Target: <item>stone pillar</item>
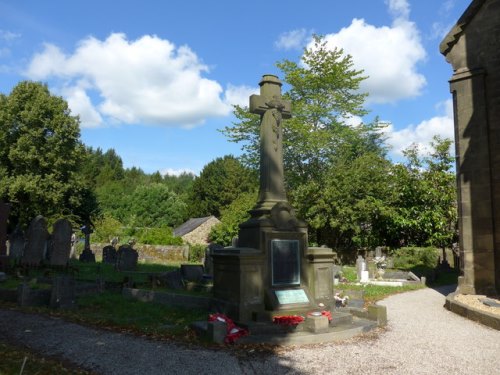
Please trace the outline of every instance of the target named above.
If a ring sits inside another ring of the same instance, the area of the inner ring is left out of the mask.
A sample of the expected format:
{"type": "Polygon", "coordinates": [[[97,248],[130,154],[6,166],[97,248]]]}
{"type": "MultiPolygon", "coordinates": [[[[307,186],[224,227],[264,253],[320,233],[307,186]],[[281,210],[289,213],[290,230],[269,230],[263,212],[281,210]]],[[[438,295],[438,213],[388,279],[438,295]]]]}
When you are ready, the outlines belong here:
{"type": "Polygon", "coordinates": [[[286,200],[284,184],[282,137],[282,120],[291,117],[291,103],[281,99],[281,83],[277,76],[271,75],[264,75],[260,83],[260,95],[252,95],[250,98],[250,113],[261,114],[260,141],[260,179],[259,202],[256,209],[265,209],[269,211],[275,203],[286,200]]]}
{"type": "Polygon", "coordinates": [[[459,292],[470,294],[494,294],[500,291],[500,26],[500,0],[473,0],[460,18],[441,43],[440,51],[453,68],[453,75],[450,81],[450,88],[453,95],[457,175],[460,240],[460,252],[463,257],[463,275],[459,280],[459,292]]]}

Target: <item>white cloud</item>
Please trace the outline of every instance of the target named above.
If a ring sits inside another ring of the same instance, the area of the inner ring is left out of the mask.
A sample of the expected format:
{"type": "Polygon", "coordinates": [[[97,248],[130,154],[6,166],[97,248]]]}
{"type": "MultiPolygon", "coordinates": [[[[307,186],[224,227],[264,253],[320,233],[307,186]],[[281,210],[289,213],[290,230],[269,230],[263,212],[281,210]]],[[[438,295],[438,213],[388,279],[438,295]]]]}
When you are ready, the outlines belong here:
{"type": "Polygon", "coordinates": [[[353,127],[357,127],[363,123],[363,119],[359,116],[353,116],[355,115],[346,118],[343,118],[343,122],[347,125],[353,127]]]}
{"type": "Polygon", "coordinates": [[[166,175],[175,176],[179,176],[184,173],[188,174],[192,174],[196,175],[196,173],[191,169],[187,168],[177,169],[168,168],[161,171],[160,170],[160,174],[164,176],[166,175]]]}
{"type": "Polygon", "coordinates": [[[396,20],[408,20],[410,12],[410,8],[409,4],[407,0],[386,0],[385,2],[388,6],[390,12],[396,20]]]}
{"type": "Polygon", "coordinates": [[[12,32],[11,31],[1,30],[0,31],[0,39],[6,41],[6,42],[10,42],[21,37],[21,34],[12,32]]]}
{"type": "Polygon", "coordinates": [[[259,94],[259,88],[248,86],[243,85],[239,86],[228,84],[225,93],[225,97],[224,101],[229,105],[238,105],[244,107],[248,107],[249,103],[249,99],[250,95],[255,94],[259,94]]]}
{"type": "Polygon", "coordinates": [[[90,99],[85,90],[85,85],[81,84],[78,85],[62,89],[62,94],[66,99],[74,115],[79,115],[82,127],[90,128],[100,126],[103,122],[102,116],[99,113],[93,106],[90,99]]]}
{"type": "Polygon", "coordinates": [[[448,100],[438,104],[437,109],[445,113],[422,122],[417,125],[410,125],[403,129],[399,130],[395,130],[393,124],[389,123],[384,132],[388,138],[387,142],[392,148],[391,152],[396,156],[403,156],[402,152],[412,144],[416,144],[423,154],[429,151],[429,145],[435,135],[439,135],[440,137],[454,139],[453,108],[452,100],[448,100]]]}
{"type": "Polygon", "coordinates": [[[286,50],[299,49],[303,48],[307,43],[310,40],[312,32],[308,31],[303,28],[294,30],[282,33],[278,38],[279,39],[275,42],[275,46],[280,49],[286,50]]]}
{"type": "Polygon", "coordinates": [[[56,46],[49,44],[45,45],[44,50],[33,57],[25,73],[32,79],[58,78],[64,82],[65,91],[71,94],[72,110],[80,115],[87,126],[101,124],[104,117],[123,123],[140,123],[189,127],[203,123],[206,118],[227,115],[231,108],[221,100],[222,88],[217,82],[201,77],[208,69],[188,46],[177,47],[170,42],[155,36],[146,35],[134,41],[128,41],[125,35],[114,33],[103,41],[90,37],[81,41],[72,55],[66,55],[56,46]],[[93,101],[91,92],[96,92],[93,101]],[[82,81],[86,82],[85,86],[79,85],[82,81]]]}
{"type": "Polygon", "coordinates": [[[363,19],[354,19],[348,27],[342,28],[339,32],[325,36],[328,46],[340,48],[352,56],[355,68],[364,70],[364,74],[370,77],[361,83],[361,91],[370,93],[367,102],[372,103],[389,103],[419,95],[426,82],[425,77],[417,71],[417,64],[426,59],[426,52],[422,45],[419,32],[415,24],[408,19],[410,9],[407,0],[391,0],[387,2],[390,11],[393,16],[393,22],[391,26],[385,26],[377,27],[369,24],[363,19]]]}

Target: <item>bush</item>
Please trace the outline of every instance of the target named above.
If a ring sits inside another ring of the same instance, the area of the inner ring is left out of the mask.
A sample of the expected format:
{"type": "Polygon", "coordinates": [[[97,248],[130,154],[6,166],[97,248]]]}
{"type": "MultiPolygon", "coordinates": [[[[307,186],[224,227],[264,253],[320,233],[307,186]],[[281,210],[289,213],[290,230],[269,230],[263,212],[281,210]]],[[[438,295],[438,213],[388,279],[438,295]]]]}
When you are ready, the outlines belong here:
{"type": "Polygon", "coordinates": [[[421,265],[431,268],[433,268],[436,266],[439,256],[439,250],[434,247],[419,248],[421,247],[405,247],[399,249],[393,250],[392,255],[394,259],[394,267],[400,269],[408,269],[421,265]]]}
{"type": "Polygon", "coordinates": [[[123,234],[123,224],[111,216],[106,213],[100,220],[96,221],[94,233],[92,235],[92,242],[102,242],[106,243],[110,241],[113,237],[121,237],[123,234]]]}
{"type": "Polygon", "coordinates": [[[205,251],[207,247],[206,245],[190,245],[189,252],[189,261],[194,262],[201,262],[205,255],[205,251]]]}
{"type": "Polygon", "coordinates": [[[173,236],[173,230],[167,226],[163,228],[144,228],[137,231],[136,237],[138,243],[154,245],[182,245],[182,238],[173,236]]]}

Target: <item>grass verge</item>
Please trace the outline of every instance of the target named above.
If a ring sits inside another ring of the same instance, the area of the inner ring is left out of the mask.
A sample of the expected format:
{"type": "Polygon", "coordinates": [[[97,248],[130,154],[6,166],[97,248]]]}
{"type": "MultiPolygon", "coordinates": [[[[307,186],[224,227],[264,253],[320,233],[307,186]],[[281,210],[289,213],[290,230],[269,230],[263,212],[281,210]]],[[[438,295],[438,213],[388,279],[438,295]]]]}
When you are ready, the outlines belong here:
{"type": "Polygon", "coordinates": [[[3,375],[20,374],[22,369],[22,374],[35,374],[44,375],[61,374],[88,375],[92,373],[77,368],[52,358],[45,358],[24,349],[2,342],[0,342],[0,351],[1,355],[0,368],[0,374],[3,375]]]}

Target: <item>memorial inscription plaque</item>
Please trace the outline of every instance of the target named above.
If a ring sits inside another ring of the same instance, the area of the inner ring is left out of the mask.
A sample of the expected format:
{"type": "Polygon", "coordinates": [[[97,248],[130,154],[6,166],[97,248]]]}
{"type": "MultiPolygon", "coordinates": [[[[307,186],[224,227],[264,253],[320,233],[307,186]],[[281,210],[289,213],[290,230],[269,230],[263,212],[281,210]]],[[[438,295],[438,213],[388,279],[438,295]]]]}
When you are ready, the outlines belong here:
{"type": "Polygon", "coordinates": [[[272,283],[274,286],[279,285],[300,285],[300,245],[299,240],[272,239],[271,242],[271,254],[272,276],[272,283]]]}
{"type": "Polygon", "coordinates": [[[280,305],[291,304],[310,303],[309,299],[303,289],[288,289],[284,290],[275,290],[275,294],[280,305]]]}

